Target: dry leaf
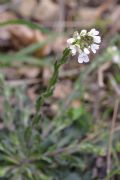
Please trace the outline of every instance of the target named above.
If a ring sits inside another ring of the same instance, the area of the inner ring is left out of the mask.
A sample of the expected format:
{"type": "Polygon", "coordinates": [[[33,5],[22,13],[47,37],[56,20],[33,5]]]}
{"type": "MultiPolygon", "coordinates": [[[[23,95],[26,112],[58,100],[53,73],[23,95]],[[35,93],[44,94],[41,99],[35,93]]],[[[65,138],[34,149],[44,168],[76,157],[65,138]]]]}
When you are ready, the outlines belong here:
{"type": "Polygon", "coordinates": [[[113,10],[113,11],[110,17],[113,23],[117,23],[115,22],[119,21],[120,13],[120,4],[119,6],[117,5],[113,10]]]}
{"type": "Polygon", "coordinates": [[[4,22],[9,20],[12,19],[16,19],[16,15],[14,13],[7,11],[9,12],[1,12],[0,15],[0,22],[4,22]]]}
{"type": "Polygon", "coordinates": [[[16,10],[14,10],[18,12],[16,13],[18,13],[22,16],[26,18],[30,18],[34,10],[34,9],[37,5],[37,1],[35,0],[21,0],[16,6],[16,10]]]}
{"type": "Polygon", "coordinates": [[[59,6],[55,3],[50,0],[41,0],[35,9],[34,12],[33,18],[34,18],[39,21],[49,21],[57,19],[55,18],[58,17],[59,10],[59,6]]]}
{"type": "Polygon", "coordinates": [[[12,26],[9,30],[9,31],[11,35],[11,42],[14,48],[18,50],[25,46],[26,46],[32,43],[33,38],[34,34],[33,35],[33,30],[32,30],[27,27],[23,25],[16,25],[12,26]]]}
{"type": "Polygon", "coordinates": [[[81,21],[82,23],[83,21],[83,25],[88,27],[89,26],[93,25],[95,23],[99,16],[99,13],[98,8],[94,8],[84,7],[85,8],[81,7],[83,8],[79,8],[77,15],[76,14],[77,19],[81,21]]]}
{"type": "MultiPolygon", "coordinates": [[[[36,56],[38,57],[45,56],[49,54],[51,50],[51,46],[50,45],[47,45],[43,46],[44,47],[38,49],[35,53],[36,56]]],[[[40,31],[36,30],[35,29],[33,39],[33,43],[38,42],[42,42],[46,41],[47,37],[47,36],[42,34],[40,31]]]]}
{"type": "Polygon", "coordinates": [[[55,88],[53,96],[55,98],[64,98],[72,92],[72,82],[69,80],[65,80],[63,81],[58,83],[55,88]]]}
{"type": "Polygon", "coordinates": [[[58,53],[64,52],[62,51],[66,48],[67,44],[66,45],[67,39],[63,36],[61,36],[57,38],[56,39],[52,47],[53,51],[53,52],[58,53]]]}
{"type": "MultiPolygon", "coordinates": [[[[10,38],[10,34],[9,30],[10,26],[5,26],[7,27],[1,27],[0,30],[0,48],[6,48],[11,46],[10,38]]],[[[4,22],[10,20],[11,19],[15,19],[16,17],[14,13],[8,12],[4,12],[0,13],[0,22],[4,22]]]]}
{"type": "MultiPolygon", "coordinates": [[[[18,50],[29,45],[31,45],[35,43],[42,42],[44,42],[47,38],[48,37],[44,35],[44,34],[37,30],[33,30],[25,26],[21,25],[15,25],[11,27],[9,31],[10,31],[11,35],[11,43],[16,50],[18,50]]],[[[41,48],[38,48],[38,50],[36,50],[35,55],[38,57],[44,56],[49,54],[51,49],[49,45],[45,45],[41,48]]]]}
{"type": "Polygon", "coordinates": [[[53,111],[54,115],[59,111],[59,107],[58,104],[54,103],[52,103],[51,106],[51,110],[53,111]]]}
{"type": "Polygon", "coordinates": [[[75,108],[79,108],[80,106],[80,100],[74,100],[72,103],[72,107],[75,108]]]}
{"type": "MultiPolygon", "coordinates": [[[[32,102],[35,102],[36,98],[35,87],[31,87],[30,89],[30,86],[27,90],[27,93],[30,98],[32,102]]],[[[31,111],[34,113],[34,110],[31,111]]]]}
{"type": "Polygon", "coordinates": [[[0,69],[0,72],[5,76],[7,80],[11,80],[16,79],[18,78],[17,69],[18,68],[14,68],[10,67],[12,68],[4,68],[0,69]]]}
{"type": "Polygon", "coordinates": [[[40,69],[36,67],[31,67],[23,66],[25,67],[21,67],[18,71],[18,74],[27,78],[35,78],[39,75],[40,71],[40,69]]]}

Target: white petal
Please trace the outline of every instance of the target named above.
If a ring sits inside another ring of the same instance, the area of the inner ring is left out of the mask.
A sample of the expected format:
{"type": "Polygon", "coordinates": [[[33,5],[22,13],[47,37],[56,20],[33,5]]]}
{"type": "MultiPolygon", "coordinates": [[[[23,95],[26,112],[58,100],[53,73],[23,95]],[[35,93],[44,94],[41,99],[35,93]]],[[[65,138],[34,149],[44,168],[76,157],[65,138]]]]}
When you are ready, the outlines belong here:
{"type": "Polygon", "coordinates": [[[89,58],[88,55],[84,55],[84,61],[85,63],[89,62],[89,58]]]}
{"type": "Polygon", "coordinates": [[[91,48],[92,51],[95,55],[96,51],[94,48],[91,48]]]}
{"type": "Polygon", "coordinates": [[[93,39],[95,43],[100,43],[101,41],[101,37],[99,36],[93,36],[93,39]]]}
{"type": "Polygon", "coordinates": [[[70,47],[69,47],[71,50],[72,55],[76,55],[77,49],[75,45],[70,45],[70,47]]]}
{"type": "Polygon", "coordinates": [[[99,45],[98,44],[94,44],[94,45],[97,51],[99,49],[99,45]]]}
{"type": "Polygon", "coordinates": [[[76,39],[80,39],[80,34],[76,31],[75,33],[74,31],[73,38],[76,39]]]}
{"type": "Polygon", "coordinates": [[[95,30],[94,33],[94,35],[98,35],[99,33],[99,31],[95,30]]]}
{"type": "Polygon", "coordinates": [[[90,52],[87,48],[84,48],[84,52],[87,54],[91,53],[90,52]]]}
{"type": "Polygon", "coordinates": [[[70,45],[69,47],[72,51],[72,49],[76,49],[76,46],[74,45],[70,45]]]}
{"type": "Polygon", "coordinates": [[[89,58],[88,55],[83,52],[84,53],[81,53],[78,57],[78,62],[81,63],[85,62],[85,63],[89,62],[89,58]]]}
{"type": "Polygon", "coordinates": [[[92,52],[95,53],[97,52],[95,51],[99,49],[99,45],[95,44],[92,44],[91,47],[92,52]]]}
{"type": "Polygon", "coordinates": [[[85,36],[87,34],[87,30],[83,30],[80,32],[80,36],[85,36]]]}
{"type": "Polygon", "coordinates": [[[95,55],[96,51],[94,48],[91,48],[92,51],[95,55]]]}
{"type": "Polygon", "coordinates": [[[78,59],[79,64],[80,63],[83,63],[84,61],[84,60],[79,54],[78,59]]]}
{"type": "Polygon", "coordinates": [[[98,50],[99,49],[99,45],[97,44],[93,44],[91,45],[94,49],[98,50]]]}
{"type": "Polygon", "coordinates": [[[95,36],[99,34],[99,31],[98,31],[94,28],[95,29],[91,29],[88,33],[88,35],[95,36]]]}
{"type": "Polygon", "coordinates": [[[70,45],[76,40],[74,38],[70,38],[67,40],[67,44],[70,45]]]}

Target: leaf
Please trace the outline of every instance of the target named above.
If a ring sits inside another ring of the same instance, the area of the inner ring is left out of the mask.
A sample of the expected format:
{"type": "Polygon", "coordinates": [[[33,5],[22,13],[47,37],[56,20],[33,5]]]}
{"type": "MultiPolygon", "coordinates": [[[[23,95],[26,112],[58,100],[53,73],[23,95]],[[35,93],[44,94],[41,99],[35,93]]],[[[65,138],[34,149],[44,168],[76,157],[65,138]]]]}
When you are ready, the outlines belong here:
{"type": "Polygon", "coordinates": [[[13,54],[14,55],[8,54],[10,55],[2,54],[0,52],[0,65],[3,66],[12,66],[12,65],[14,66],[12,63],[17,61],[21,63],[26,63],[30,65],[40,67],[45,66],[49,66],[53,65],[51,63],[52,60],[53,62],[53,57],[39,58],[39,59],[29,55],[20,55],[22,54],[18,55],[20,54],[15,55],[13,54]]]}
{"type": "Polygon", "coordinates": [[[10,167],[1,167],[0,165],[0,178],[3,178],[8,170],[9,170],[10,167]]]}
{"type": "Polygon", "coordinates": [[[82,180],[82,178],[76,173],[70,173],[64,178],[62,179],[64,180],[82,180]]]}
{"type": "Polygon", "coordinates": [[[15,19],[11,20],[3,22],[0,23],[0,27],[3,27],[9,25],[16,25],[14,24],[21,25],[25,25],[33,29],[37,29],[44,33],[49,34],[47,33],[51,33],[51,31],[47,30],[49,29],[44,28],[37,24],[27,20],[21,19],[15,19]]]}
{"type": "Polygon", "coordinates": [[[31,45],[21,50],[17,53],[15,54],[17,55],[21,55],[21,56],[33,53],[34,52],[39,48],[41,48],[45,46],[47,44],[52,41],[55,36],[50,36],[49,38],[41,42],[38,42],[31,45]]]}

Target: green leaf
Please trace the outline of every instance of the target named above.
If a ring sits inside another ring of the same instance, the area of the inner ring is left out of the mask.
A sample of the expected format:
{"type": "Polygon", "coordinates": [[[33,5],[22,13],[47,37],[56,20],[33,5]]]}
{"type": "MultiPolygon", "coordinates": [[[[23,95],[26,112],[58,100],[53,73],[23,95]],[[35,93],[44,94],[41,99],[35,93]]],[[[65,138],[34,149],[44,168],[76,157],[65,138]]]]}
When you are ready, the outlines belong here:
{"type": "Polygon", "coordinates": [[[0,165],[0,177],[6,176],[5,175],[7,171],[8,171],[10,167],[1,167],[0,165]]]}
{"type": "Polygon", "coordinates": [[[48,33],[46,34],[51,33],[49,30],[43,27],[42,27],[39,25],[30,21],[22,19],[14,19],[12,20],[7,21],[3,22],[0,22],[0,27],[2,27],[10,25],[17,25],[15,24],[20,25],[24,25],[28,26],[28,27],[33,29],[37,29],[44,33],[48,33]]]}
{"type": "Polygon", "coordinates": [[[21,50],[17,53],[15,54],[19,56],[20,55],[21,56],[33,53],[34,52],[39,48],[45,47],[44,46],[52,41],[55,37],[55,35],[51,35],[53,36],[50,36],[45,40],[41,42],[35,43],[21,50]]]}
{"type": "Polygon", "coordinates": [[[64,180],[82,180],[82,178],[76,173],[70,173],[64,178],[62,179],[64,180]]]}
{"type": "Polygon", "coordinates": [[[15,66],[15,65],[11,63],[18,61],[16,62],[23,63],[27,63],[28,65],[40,67],[45,66],[52,66],[53,58],[54,57],[39,58],[34,57],[29,55],[13,54],[9,54],[5,55],[7,54],[1,54],[0,52],[0,66],[15,66]]]}

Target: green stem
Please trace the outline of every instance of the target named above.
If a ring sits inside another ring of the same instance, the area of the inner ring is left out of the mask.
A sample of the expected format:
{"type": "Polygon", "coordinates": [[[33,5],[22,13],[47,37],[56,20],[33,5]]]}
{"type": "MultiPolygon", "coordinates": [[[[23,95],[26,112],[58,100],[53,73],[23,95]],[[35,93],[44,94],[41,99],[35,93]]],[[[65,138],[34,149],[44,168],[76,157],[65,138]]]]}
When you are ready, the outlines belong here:
{"type": "Polygon", "coordinates": [[[34,118],[33,116],[33,120],[32,124],[34,125],[38,123],[40,118],[40,109],[41,107],[44,103],[46,99],[46,98],[50,97],[53,93],[54,89],[58,79],[59,73],[59,69],[61,66],[61,65],[65,64],[69,55],[70,51],[68,48],[66,48],[63,53],[63,54],[62,58],[58,61],[55,62],[54,67],[54,71],[52,77],[51,77],[49,85],[45,92],[44,92],[38,96],[38,98],[36,102],[36,107],[35,105],[36,111],[34,118]]]}

